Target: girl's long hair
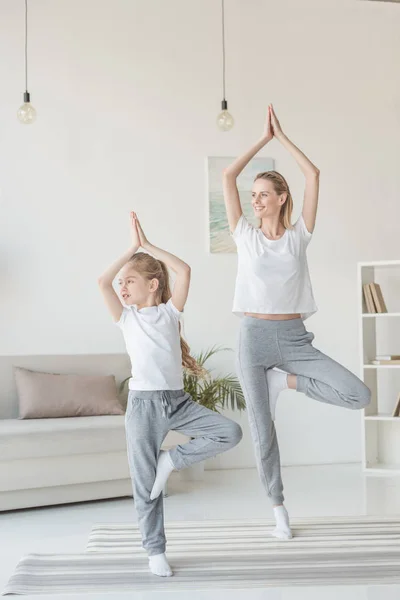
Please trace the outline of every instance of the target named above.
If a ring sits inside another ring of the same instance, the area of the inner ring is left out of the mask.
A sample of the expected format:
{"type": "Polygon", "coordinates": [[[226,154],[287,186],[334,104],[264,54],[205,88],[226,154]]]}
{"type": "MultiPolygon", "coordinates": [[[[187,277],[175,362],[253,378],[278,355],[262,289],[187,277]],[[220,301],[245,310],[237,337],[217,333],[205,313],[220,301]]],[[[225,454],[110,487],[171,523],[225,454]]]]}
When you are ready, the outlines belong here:
{"type": "Polygon", "coordinates": [[[254,181],[259,179],[263,179],[271,181],[277,194],[279,195],[286,193],[287,197],[285,203],[281,207],[279,220],[286,229],[292,229],[291,219],[293,208],[293,199],[287,182],[281,174],[275,171],[268,171],[266,172],[260,173],[256,176],[254,181]]]}
{"type": "MultiPolygon", "coordinates": [[[[138,252],[133,255],[129,262],[135,270],[139,272],[141,276],[148,280],[158,279],[157,299],[162,303],[167,303],[172,296],[170,285],[170,281],[168,269],[164,262],[155,258],[149,254],[142,252],[138,252]]],[[[204,374],[204,370],[191,355],[189,346],[182,336],[181,331],[181,323],[179,322],[180,343],[182,355],[182,366],[194,375],[200,376],[204,374]]]]}

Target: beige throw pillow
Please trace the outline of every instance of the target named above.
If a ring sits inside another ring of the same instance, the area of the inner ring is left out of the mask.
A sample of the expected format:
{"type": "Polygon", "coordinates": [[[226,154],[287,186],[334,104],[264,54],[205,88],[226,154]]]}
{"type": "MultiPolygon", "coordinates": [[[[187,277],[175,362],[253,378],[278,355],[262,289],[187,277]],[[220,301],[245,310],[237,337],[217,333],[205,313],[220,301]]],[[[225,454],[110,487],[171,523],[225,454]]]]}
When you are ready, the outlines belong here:
{"type": "Polygon", "coordinates": [[[118,401],[116,385],[114,376],[92,376],[51,374],[32,371],[18,367],[14,367],[15,376],[19,399],[19,419],[53,418],[104,415],[120,415],[125,413],[118,401]]]}

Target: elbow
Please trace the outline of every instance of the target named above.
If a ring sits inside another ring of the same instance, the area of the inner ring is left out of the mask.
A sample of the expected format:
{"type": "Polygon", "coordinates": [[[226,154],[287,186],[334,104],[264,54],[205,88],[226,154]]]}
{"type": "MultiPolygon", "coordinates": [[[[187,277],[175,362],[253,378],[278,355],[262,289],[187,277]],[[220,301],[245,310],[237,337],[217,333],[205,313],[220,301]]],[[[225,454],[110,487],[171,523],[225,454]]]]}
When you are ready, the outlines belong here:
{"type": "Polygon", "coordinates": [[[191,275],[191,268],[188,264],[184,263],[184,264],[180,266],[179,271],[177,271],[177,274],[179,274],[179,276],[186,277],[184,278],[190,279],[191,275]]]}
{"type": "Polygon", "coordinates": [[[305,172],[305,179],[309,181],[319,181],[320,173],[319,169],[317,167],[313,167],[313,168],[305,172]]]}
{"type": "Polygon", "coordinates": [[[237,179],[236,178],[232,173],[229,168],[225,168],[222,173],[222,177],[224,181],[233,180],[237,179]]]}
{"type": "Polygon", "coordinates": [[[103,275],[99,277],[98,276],[97,282],[99,287],[102,288],[107,287],[108,283],[105,279],[103,275]]]}

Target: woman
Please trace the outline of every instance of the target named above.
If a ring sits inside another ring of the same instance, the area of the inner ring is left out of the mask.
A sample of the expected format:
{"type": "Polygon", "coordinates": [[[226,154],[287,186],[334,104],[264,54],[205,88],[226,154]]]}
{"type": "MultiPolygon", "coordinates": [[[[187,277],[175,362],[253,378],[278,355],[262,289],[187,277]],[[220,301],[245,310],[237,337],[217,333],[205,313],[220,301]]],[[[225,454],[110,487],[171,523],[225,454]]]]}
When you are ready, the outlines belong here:
{"type": "Polygon", "coordinates": [[[230,230],[238,249],[238,267],[233,312],[242,317],[240,326],[237,356],[237,370],[246,400],[249,421],[260,478],[273,505],[276,524],[273,535],[282,539],[292,538],[288,515],[284,503],[278,443],[274,423],[276,402],[281,391],[288,388],[297,390],[318,401],[352,409],[361,409],[370,402],[370,390],[351,372],[313,347],[314,335],[305,329],[303,321],[317,311],[312,291],[306,256],[306,250],[315,227],[319,186],[319,171],[303,153],[284,134],[272,106],[270,104],[263,134],[258,143],[225,170],[223,176],[224,197],[230,230]],[[243,215],[236,180],[247,164],[274,136],[293,156],[305,177],[305,190],[302,212],[295,224],[291,224],[293,202],[288,185],[283,176],[274,171],[260,173],[253,182],[252,205],[255,215],[261,220],[258,228],[253,227],[243,215]]]}

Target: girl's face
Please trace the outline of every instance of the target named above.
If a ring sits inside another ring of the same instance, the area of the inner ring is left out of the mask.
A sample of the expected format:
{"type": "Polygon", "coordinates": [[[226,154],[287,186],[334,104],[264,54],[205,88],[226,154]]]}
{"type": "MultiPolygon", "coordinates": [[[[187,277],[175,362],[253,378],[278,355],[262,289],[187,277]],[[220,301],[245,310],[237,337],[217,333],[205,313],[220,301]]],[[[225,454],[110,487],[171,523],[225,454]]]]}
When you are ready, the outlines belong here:
{"type": "Polygon", "coordinates": [[[120,288],[120,295],[125,305],[142,305],[147,303],[154,290],[155,280],[150,281],[146,279],[128,263],[121,270],[119,274],[118,281],[120,288]]]}
{"type": "Polygon", "coordinates": [[[275,191],[273,183],[269,180],[260,178],[254,182],[252,190],[252,204],[255,216],[261,219],[275,214],[279,214],[282,203],[281,197],[275,191]]]}

